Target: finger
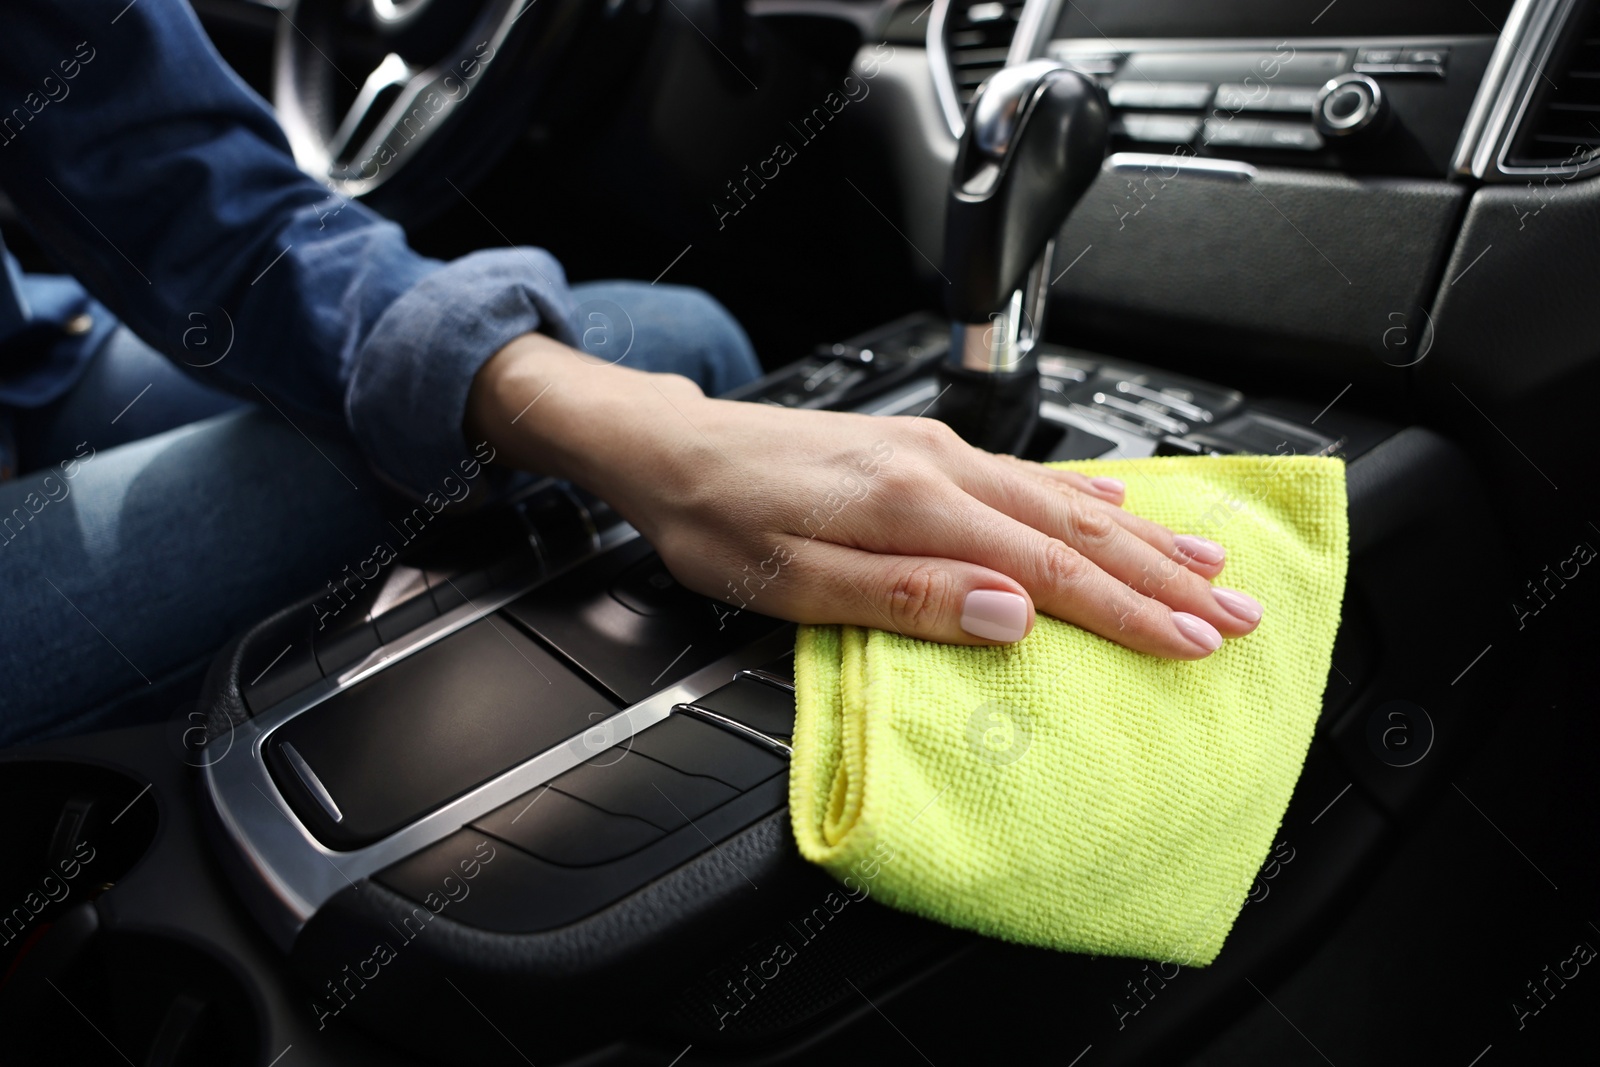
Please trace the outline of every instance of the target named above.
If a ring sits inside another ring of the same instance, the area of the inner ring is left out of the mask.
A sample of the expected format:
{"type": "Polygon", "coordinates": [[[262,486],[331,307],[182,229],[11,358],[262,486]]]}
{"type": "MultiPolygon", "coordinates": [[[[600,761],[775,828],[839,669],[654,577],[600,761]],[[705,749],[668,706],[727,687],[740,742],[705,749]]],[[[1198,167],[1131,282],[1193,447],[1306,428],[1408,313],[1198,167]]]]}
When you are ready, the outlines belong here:
{"type": "MultiPolygon", "coordinates": [[[[1116,522],[1112,510],[1080,496],[1076,498],[1026,479],[1009,486],[1000,499],[983,502],[1047,536],[1059,539],[1119,581],[1173,609],[1200,617],[1225,636],[1238,637],[1253,631],[1261,620],[1261,607],[1241,593],[1213,588],[1208,581],[1116,522]]],[[[1015,574],[1003,560],[981,555],[972,561],[1015,574]]]]}
{"type": "MultiPolygon", "coordinates": [[[[1005,576],[1009,584],[991,586],[1000,589],[1020,587],[1037,609],[1140,651],[1169,658],[1199,659],[1221,646],[1223,638],[1214,624],[1192,613],[1178,611],[1130,587],[1065,542],[952,488],[948,494],[934,494],[900,506],[893,530],[863,531],[856,545],[865,552],[877,551],[915,559],[964,563],[984,574],[1005,576]]],[[[1124,537],[1153,554],[1154,550],[1124,533],[1124,537]]],[[[1173,567],[1208,589],[1202,579],[1173,567]]],[[[956,607],[946,605],[945,615],[959,615],[956,607]]],[[[1101,519],[1107,529],[1121,531],[1108,519],[1101,519]]],[[[952,599],[965,588],[947,593],[952,599]]]]}
{"type": "MultiPolygon", "coordinates": [[[[1203,537],[1175,533],[1167,527],[1124,510],[1120,499],[1115,507],[1106,507],[1105,511],[1123,528],[1152,546],[1165,557],[1208,580],[1218,577],[1224,568],[1227,556],[1224,547],[1203,537]]],[[[964,488],[993,506],[1007,494],[1016,491],[1016,485],[1008,484],[1009,479],[997,477],[993,471],[975,471],[976,476],[960,480],[964,488]]],[[[1063,484],[1075,487],[1071,481],[1049,477],[1054,474],[1073,473],[1026,463],[1022,471],[1006,468],[1005,475],[1035,475],[1028,480],[1060,492],[1063,484]]],[[[1104,500],[1103,496],[1092,495],[1085,498],[1099,503],[1104,500]]]]}
{"type": "MultiPolygon", "coordinates": [[[[974,500],[969,513],[950,508],[945,528],[936,532],[947,542],[947,553],[1014,578],[1028,593],[1037,609],[1133,649],[1166,658],[1197,659],[1210,654],[1223,644],[1223,633],[1211,620],[1222,615],[1216,602],[1205,596],[1186,598],[1176,607],[1130,585],[1085,552],[1019,519],[1005,515],[974,500]],[[1206,616],[1186,609],[1191,606],[1205,609],[1206,616]]],[[[1103,517],[1096,532],[1108,540],[1120,537],[1150,553],[1154,551],[1103,517]]],[[[1254,627],[1232,619],[1226,632],[1235,637],[1254,627]]],[[[1191,573],[1173,566],[1178,575],[1209,586],[1191,573]]]]}
{"type": "Polygon", "coordinates": [[[1125,503],[1126,485],[1121,479],[1107,476],[1088,476],[1076,471],[1023,462],[1041,477],[1056,484],[1065,484],[1082,493],[1120,508],[1125,503]]]}
{"type": "Polygon", "coordinates": [[[772,586],[773,599],[762,605],[761,611],[801,623],[844,624],[888,630],[907,636],[951,644],[974,645],[1008,644],[1023,639],[1036,621],[1032,604],[1021,585],[1005,575],[959,560],[876,553],[823,541],[809,541],[794,549],[794,559],[783,581],[772,586]]]}

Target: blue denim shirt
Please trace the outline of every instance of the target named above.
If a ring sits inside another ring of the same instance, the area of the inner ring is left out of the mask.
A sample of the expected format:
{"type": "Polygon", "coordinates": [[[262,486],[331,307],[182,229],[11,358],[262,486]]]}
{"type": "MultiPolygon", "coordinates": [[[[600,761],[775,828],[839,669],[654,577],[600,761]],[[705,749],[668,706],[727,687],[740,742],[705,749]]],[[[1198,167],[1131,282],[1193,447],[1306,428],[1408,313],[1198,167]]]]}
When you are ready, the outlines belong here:
{"type": "Polygon", "coordinates": [[[349,430],[384,480],[419,497],[471,454],[461,427],[469,384],[480,366],[506,341],[537,329],[574,344],[575,305],[559,263],[540,249],[515,248],[478,252],[447,264],[414,253],[399,227],[300,172],[269,106],[226,66],[183,0],[9,0],[0,39],[0,186],[51,254],[78,280],[23,275],[7,252],[0,282],[0,404],[37,406],[68,390],[110,326],[106,307],[146,341],[208,384],[259,402],[264,394],[296,424],[349,430]]]}

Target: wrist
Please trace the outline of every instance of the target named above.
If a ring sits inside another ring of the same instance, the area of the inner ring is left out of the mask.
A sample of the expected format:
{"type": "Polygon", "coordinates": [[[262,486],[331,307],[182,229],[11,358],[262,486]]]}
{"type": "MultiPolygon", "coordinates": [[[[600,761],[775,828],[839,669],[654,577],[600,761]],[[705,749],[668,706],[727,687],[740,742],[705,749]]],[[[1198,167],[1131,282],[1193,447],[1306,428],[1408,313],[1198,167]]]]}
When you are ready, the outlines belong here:
{"type": "Polygon", "coordinates": [[[650,373],[601,363],[545,335],[527,334],[513,340],[491,357],[475,376],[469,393],[464,428],[476,439],[487,440],[516,467],[572,481],[610,499],[608,481],[643,456],[661,453],[660,435],[673,429],[664,400],[683,412],[704,399],[697,386],[679,375],[650,373]]]}

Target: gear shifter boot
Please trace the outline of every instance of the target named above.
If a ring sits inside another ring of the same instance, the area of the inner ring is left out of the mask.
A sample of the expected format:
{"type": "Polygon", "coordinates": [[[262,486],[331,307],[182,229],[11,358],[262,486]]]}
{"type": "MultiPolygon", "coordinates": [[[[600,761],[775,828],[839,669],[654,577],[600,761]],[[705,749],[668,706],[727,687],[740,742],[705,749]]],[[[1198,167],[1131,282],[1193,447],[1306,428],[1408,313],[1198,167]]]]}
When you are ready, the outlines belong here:
{"type": "Polygon", "coordinates": [[[944,363],[939,367],[938,380],[941,393],[937,415],[969,443],[990,452],[1021,455],[1037,424],[1040,395],[1039,377],[1035,369],[1010,373],[997,373],[944,363]]]}

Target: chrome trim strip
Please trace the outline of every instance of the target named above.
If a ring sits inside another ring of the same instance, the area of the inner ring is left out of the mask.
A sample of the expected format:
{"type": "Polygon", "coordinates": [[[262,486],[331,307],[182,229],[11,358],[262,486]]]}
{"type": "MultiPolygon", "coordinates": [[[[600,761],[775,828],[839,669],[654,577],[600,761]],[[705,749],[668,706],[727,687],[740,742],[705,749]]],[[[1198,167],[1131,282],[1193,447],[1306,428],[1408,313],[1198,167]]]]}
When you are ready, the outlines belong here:
{"type": "MultiPolygon", "coordinates": [[[[344,689],[482,619],[545,582],[593,558],[589,555],[536,581],[503,588],[457,608],[416,631],[381,648],[344,671],[290,697],[234,727],[234,755],[201,768],[203,790],[226,844],[225,859],[240,868],[234,881],[273,942],[287,952],[308,919],[336,893],[449,835],[475,818],[502,805],[669,716],[674,705],[688,703],[726,684],[731,674],[776,660],[792,646],[792,635],[780,630],[732,653],[679,682],[587,728],[584,732],[511,768],[380,841],[352,851],[335,851],[319,842],[288,805],[265,762],[265,745],[275,730],[344,689]]],[[[294,768],[338,822],[338,807],[309,766],[294,768]]],[[[596,539],[603,550],[640,536],[630,525],[620,523],[596,539]]],[[[293,766],[297,753],[287,753],[293,766]]]]}
{"type": "Polygon", "coordinates": [[[1140,458],[1153,455],[1158,442],[1155,438],[1140,435],[1078,414],[1068,406],[1051,401],[1043,401],[1040,405],[1040,417],[1058,424],[1076,428],[1095,436],[1113,441],[1117,446],[1113,451],[1096,458],[1140,458]]]}
{"type": "Polygon", "coordinates": [[[326,787],[307,762],[291,743],[285,742],[280,748],[296,775],[329,816],[334,823],[341,823],[343,818],[342,813],[326,787]]]}
{"type": "Polygon", "coordinates": [[[759,745],[787,758],[792,757],[792,746],[779,738],[764,733],[754,728],[693,703],[686,703],[673,707],[673,712],[680,713],[704,720],[746,738],[759,745]]]}
{"type": "Polygon", "coordinates": [[[1451,172],[1458,177],[1493,180],[1497,171],[1501,174],[1546,173],[1545,168],[1510,168],[1503,165],[1503,159],[1537,86],[1538,73],[1542,71],[1575,5],[1575,0],[1516,0],[1499,36],[1465,122],[1452,158],[1451,172]]]}
{"type": "Polygon", "coordinates": [[[734,677],[735,681],[744,678],[753,680],[783,690],[792,695],[796,692],[796,686],[777,675],[761,669],[745,669],[737,672],[734,677]]]}
{"type": "Polygon", "coordinates": [[[1492,113],[1500,109],[1501,98],[1506,94],[1507,80],[1514,63],[1520,59],[1520,47],[1517,42],[1525,35],[1530,18],[1536,8],[1548,5],[1548,0],[1516,0],[1491,53],[1485,72],[1470,108],[1452,158],[1451,172],[1463,177],[1480,176],[1475,170],[1475,160],[1480,142],[1486,138],[1492,113]]]}
{"type": "Polygon", "coordinates": [[[933,0],[929,15],[926,44],[930,73],[939,105],[952,136],[959,139],[964,132],[964,117],[953,80],[950,61],[944,42],[946,25],[952,0],[933,0]]]}
{"type": "Polygon", "coordinates": [[[1507,162],[1507,157],[1538,92],[1540,80],[1579,6],[1576,0],[1550,0],[1549,16],[1542,25],[1531,31],[1532,48],[1524,53],[1528,56],[1527,72],[1522,75],[1522,85],[1508,84],[1508,93],[1521,94],[1515,101],[1515,111],[1502,130],[1496,132],[1496,138],[1480,145],[1474,160],[1475,165],[1492,153],[1493,171],[1484,163],[1484,175],[1491,177],[1547,176],[1553,172],[1572,178],[1600,169],[1600,159],[1592,159],[1583,164],[1574,164],[1569,174],[1562,164],[1514,165],[1507,162]],[[1531,57],[1536,50],[1537,60],[1531,57]]]}
{"type": "Polygon", "coordinates": [[[1234,160],[1170,154],[1134,152],[1116,152],[1109,156],[1103,169],[1113,171],[1137,170],[1145,173],[1153,168],[1168,167],[1197,176],[1213,177],[1252,181],[1258,177],[1258,170],[1252,165],[1234,160]]]}
{"type": "Polygon", "coordinates": [[[1063,0],[1027,0],[1018,22],[1018,26],[1006,61],[1008,66],[1020,64],[1044,55],[1053,31],[1060,21],[1059,16],[1063,0]]]}

